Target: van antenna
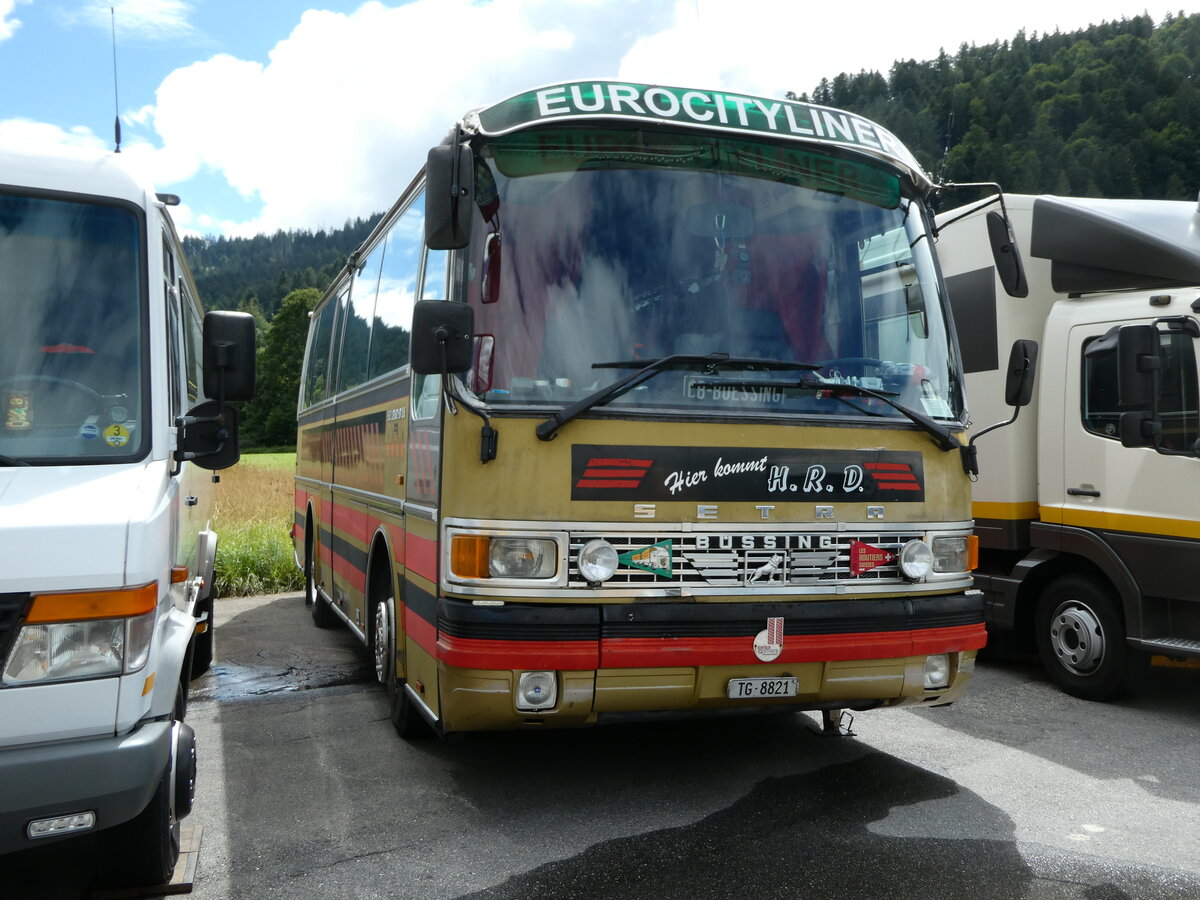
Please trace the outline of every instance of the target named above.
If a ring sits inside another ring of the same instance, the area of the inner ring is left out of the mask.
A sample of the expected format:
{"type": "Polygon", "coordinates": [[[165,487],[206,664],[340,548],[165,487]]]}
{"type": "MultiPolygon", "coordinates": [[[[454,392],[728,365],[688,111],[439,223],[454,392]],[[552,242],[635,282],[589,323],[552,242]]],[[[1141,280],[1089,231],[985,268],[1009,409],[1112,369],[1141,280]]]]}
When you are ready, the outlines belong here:
{"type": "Polygon", "coordinates": [[[114,121],[115,153],[120,153],[121,137],[121,128],[119,112],[119,101],[115,28],[115,8],[110,6],[113,64],[114,98],[114,106],[115,112],[114,121]]]}

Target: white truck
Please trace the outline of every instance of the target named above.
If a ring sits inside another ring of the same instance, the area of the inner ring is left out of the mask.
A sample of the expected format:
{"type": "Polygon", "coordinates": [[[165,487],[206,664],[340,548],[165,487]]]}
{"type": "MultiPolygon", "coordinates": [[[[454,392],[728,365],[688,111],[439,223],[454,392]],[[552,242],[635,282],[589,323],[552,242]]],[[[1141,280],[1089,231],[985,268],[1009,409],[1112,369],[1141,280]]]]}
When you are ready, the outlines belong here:
{"type": "Polygon", "coordinates": [[[101,832],[106,881],[125,884],[162,882],[169,876],[179,854],[179,821],[191,807],[196,769],[195,738],[183,720],[190,678],[206,669],[212,657],[212,581],[217,538],[209,526],[212,470],[237,461],[237,412],[226,403],[248,398],[254,388],[254,325],[245,313],[203,313],[167,207],[178,198],[155,194],[128,173],[116,154],[2,151],[0,155],[0,448],[0,855],[91,832],[101,832]]]}
{"type": "Polygon", "coordinates": [[[986,595],[986,616],[992,640],[1035,646],[1050,676],[1065,692],[1099,701],[1132,689],[1152,653],[1178,658],[1200,658],[1200,421],[1196,356],[1200,321],[1200,213],[1194,203],[1006,195],[1004,201],[1024,266],[1025,297],[1014,297],[999,289],[1001,274],[975,244],[996,199],[939,215],[939,249],[962,351],[974,426],[987,426],[1007,415],[996,401],[1005,372],[1001,349],[1016,339],[1035,339],[1041,346],[1032,410],[1010,426],[977,442],[979,474],[972,505],[981,552],[975,583],[986,595]]]}

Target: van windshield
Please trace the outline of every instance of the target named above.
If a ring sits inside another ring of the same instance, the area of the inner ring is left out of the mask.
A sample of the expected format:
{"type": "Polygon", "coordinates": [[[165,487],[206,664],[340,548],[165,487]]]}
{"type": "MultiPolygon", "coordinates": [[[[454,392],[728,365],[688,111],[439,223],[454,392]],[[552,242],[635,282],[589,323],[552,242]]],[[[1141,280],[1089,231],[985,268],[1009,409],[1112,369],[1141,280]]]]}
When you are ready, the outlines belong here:
{"type": "Polygon", "coordinates": [[[904,418],[879,399],[813,388],[820,380],[876,390],[931,418],[954,422],[962,414],[961,381],[919,199],[905,195],[899,173],[881,162],[814,149],[724,136],[564,129],[518,132],[482,146],[476,168],[475,229],[465,269],[468,301],[475,307],[477,362],[466,384],[492,407],[562,407],[666,356],[726,355],[739,361],[735,366],[676,365],[605,404],[604,409],[686,415],[904,418]],[[751,366],[756,358],[776,365],[751,366]]]}
{"type": "Polygon", "coordinates": [[[137,213],[128,208],[46,197],[0,193],[0,392],[0,454],[9,465],[125,461],[143,454],[147,430],[143,406],[144,334],[141,227],[137,213]]]}

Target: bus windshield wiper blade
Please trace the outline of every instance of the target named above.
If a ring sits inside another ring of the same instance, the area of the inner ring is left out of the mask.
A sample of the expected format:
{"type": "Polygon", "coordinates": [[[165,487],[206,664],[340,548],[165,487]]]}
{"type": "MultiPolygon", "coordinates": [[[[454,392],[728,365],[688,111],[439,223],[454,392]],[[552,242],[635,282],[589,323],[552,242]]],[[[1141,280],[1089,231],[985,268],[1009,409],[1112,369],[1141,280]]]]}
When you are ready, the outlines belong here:
{"type": "Polygon", "coordinates": [[[0,454],[0,466],[23,467],[29,467],[31,464],[24,460],[18,458],[0,454]]]}
{"type": "Polygon", "coordinates": [[[809,389],[831,393],[875,398],[895,409],[926,431],[943,451],[961,449],[965,446],[950,429],[927,416],[891,399],[890,392],[877,391],[860,385],[823,381],[819,379],[806,379],[799,382],[794,386],[803,389],[809,389]]]}
{"type": "Polygon", "coordinates": [[[681,354],[648,360],[634,360],[592,364],[594,368],[620,368],[637,365],[637,370],[627,375],[553,414],[538,426],[536,432],[539,439],[547,441],[554,437],[558,429],[568,422],[591,409],[604,404],[636,387],[659,372],[671,369],[700,366],[706,373],[713,374],[721,368],[773,368],[815,371],[821,367],[815,365],[750,358],[734,358],[722,352],[700,355],[681,354]]]}

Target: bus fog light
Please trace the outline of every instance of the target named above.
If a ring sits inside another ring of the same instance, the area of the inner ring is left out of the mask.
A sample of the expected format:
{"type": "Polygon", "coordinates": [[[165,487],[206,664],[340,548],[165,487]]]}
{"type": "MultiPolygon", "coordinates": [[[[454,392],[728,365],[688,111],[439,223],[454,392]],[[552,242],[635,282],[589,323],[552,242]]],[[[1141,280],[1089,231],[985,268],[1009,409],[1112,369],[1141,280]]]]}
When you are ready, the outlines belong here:
{"type": "Polygon", "coordinates": [[[490,543],[488,556],[489,574],[497,578],[553,578],[557,572],[557,544],[554,540],[544,539],[508,537],[492,537],[490,543]]]}
{"type": "Polygon", "coordinates": [[[551,708],[555,705],[557,698],[557,681],[555,672],[551,671],[521,672],[518,680],[516,706],[518,710],[529,711],[551,708]]]}
{"type": "Polygon", "coordinates": [[[578,566],[581,577],[590,583],[599,583],[609,580],[615,572],[619,563],[619,557],[615,548],[605,540],[596,539],[588,542],[580,550],[578,560],[578,566]]]}
{"type": "Polygon", "coordinates": [[[901,549],[899,564],[903,575],[910,580],[915,581],[924,580],[932,570],[934,558],[933,553],[929,545],[922,540],[913,540],[906,543],[901,549]]]}
{"type": "Polygon", "coordinates": [[[944,688],[949,685],[950,673],[950,664],[948,655],[943,654],[927,656],[924,669],[924,689],[929,690],[944,688]]]}

